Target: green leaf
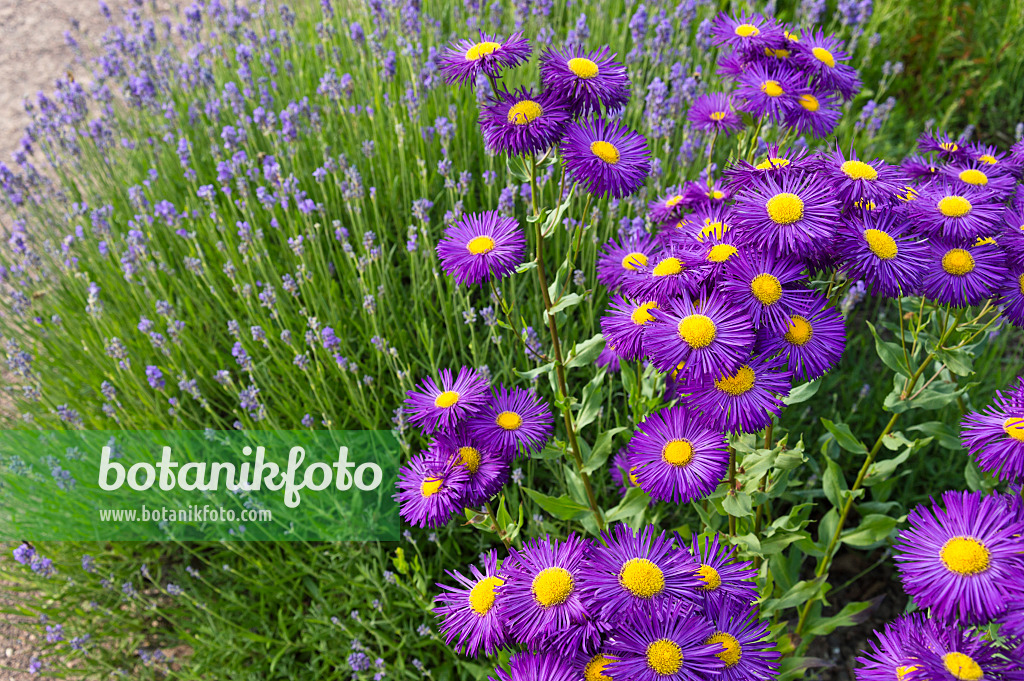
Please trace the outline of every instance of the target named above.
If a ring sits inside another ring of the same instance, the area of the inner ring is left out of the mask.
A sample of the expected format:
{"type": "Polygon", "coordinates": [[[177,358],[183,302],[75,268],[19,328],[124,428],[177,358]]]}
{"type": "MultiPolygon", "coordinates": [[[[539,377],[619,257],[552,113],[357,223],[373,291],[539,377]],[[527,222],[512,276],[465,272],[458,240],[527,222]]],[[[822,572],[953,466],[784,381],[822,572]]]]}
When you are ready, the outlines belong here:
{"type": "Polygon", "coordinates": [[[864,517],[857,527],[843,533],[840,537],[841,541],[848,545],[860,548],[865,548],[883,541],[891,532],[897,523],[898,519],[887,515],[877,514],[871,514],[864,517]]]}
{"type": "Polygon", "coordinates": [[[847,451],[859,454],[866,454],[868,450],[866,446],[858,439],[853,434],[849,427],[845,424],[837,424],[825,418],[820,418],[821,422],[836,440],[840,447],[847,451]]]}
{"type": "Polygon", "coordinates": [[[601,433],[598,437],[584,466],[583,470],[587,475],[604,466],[611,452],[613,440],[614,436],[623,431],[628,430],[624,427],[616,427],[601,433]]]}
{"type": "Polygon", "coordinates": [[[826,618],[816,617],[808,618],[804,636],[822,636],[830,634],[837,628],[854,626],[867,620],[868,615],[866,611],[874,605],[871,601],[847,603],[840,612],[833,616],[826,618]]]}
{"type": "Polygon", "coordinates": [[[564,310],[568,309],[577,305],[584,300],[582,296],[576,293],[567,293],[550,308],[547,314],[555,314],[564,310]]]}
{"type": "Polygon", "coordinates": [[[749,517],[753,514],[750,495],[744,492],[738,492],[734,494],[727,494],[722,501],[722,507],[725,512],[732,516],[740,518],[749,517]]]}
{"type": "Polygon", "coordinates": [[[795,584],[780,597],[776,599],[770,599],[763,604],[762,611],[762,616],[768,613],[773,612],[780,611],[803,603],[817,595],[824,580],[823,576],[814,580],[808,581],[801,580],[795,584]]]}
{"type": "Polygon", "coordinates": [[[522,487],[523,491],[536,503],[544,510],[550,514],[562,520],[570,520],[574,518],[582,512],[589,512],[588,508],[576,502],[567,494],[556,498],[549,496],[528,488],[522,487]]]}
{"type": "Polygon", "coordinates": [[[537,377],[553,370],[555,366],[555,362],[549,362],[539,367],[526,371],[522,371],[516,370],[516,372],[522,379],[531,380],[537,377]]]}
{"type": "Polygon", "coordinates": [[[845,493],[849,490],[840,466],[836,461],[826,457],[826,468],[822,476],[823,482],[823,490],[827,498],[835,508],[841,507],[845,502],[845,493]]]}
{"type": "Polygon", "coordinates": [[[596,360],[604,348],[605,344],[605,340],[602,334],[599,333],[594,336],[576,345],[574,355],[573,353],[565,364],[566,368],[572,368],[590,365],[596,360]]]}
{"type": "Polygon", "coordinates": [[[791,390],[788,397],[783,400],[784,404],[789,405],[799,404],[808,400],[817,393],[821,386],[821,381],[815,380],[816,381],[807,382],[800,385],[791,390]]]}
{"type": "Polygon", "coordinates": [[[560,203],[555,210],[548,211],[542,227],[542,231],[546,238],[549,238],[554,231],[554,227],[560,223],[573,200],[574,186],[572,186],[565,200],[560,203]]]}
{"type": "Polygon", "coordinates": [[[885,365],[894,371],[898,374],[909,375],[909,368],[905,366],[904,352],[901,344],[886,341],[882,341],[874,325],[870,322],[866,322],[875,340],[875,346],[876,352],[885,365]]]}
{"type": "Polygon", "coordinates": [[[639,487],[630,487],[619,504],[607,512],[605,518],[607,523],[620,521],[634,517],[645,511],[651,504],[651,497],[639,487]]]}
{"type": "Polygon", "coordinates": [[[531,261],[520,264],[516,266],[515,273],[521,273],[537,268],[537,260],[531,260],[531,261]]]}
{"type": "Polygon", "coordinates": [[[943,448],[954,451],[960,451],[962,447],[959,431],[948,424],[938,421],[932,421],[908,427],[908,431],[920,432],[928,436],[934,437],[938,445],[943,448]]]}
{"type": "Polygon", "coordinates": [[[957,349],[937,349],[934,351],[938,360],[944,363],[949,370],[953,373],[960,376],[967,376],[974,372],[973,363],[973,355],[965,348],[959,348],[957,349]]]}
{"type": "Polygon", "coordinates": [[[601,370],[583,389],[581,406],[573,422],[574,430],[578,433],[597,418],[603,405],[603,392],[600,386],[606,374],[606,370],[601,370]]]}

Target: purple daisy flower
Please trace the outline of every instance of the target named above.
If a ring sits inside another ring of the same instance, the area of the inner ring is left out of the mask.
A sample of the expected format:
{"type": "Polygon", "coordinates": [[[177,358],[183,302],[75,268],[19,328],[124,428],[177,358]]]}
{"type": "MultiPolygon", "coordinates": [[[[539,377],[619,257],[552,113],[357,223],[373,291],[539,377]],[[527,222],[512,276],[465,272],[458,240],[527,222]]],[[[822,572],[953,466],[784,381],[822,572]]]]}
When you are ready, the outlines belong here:
{"type": "Polygon", "coordinates": [[[656,300],[660,303],[667,303],[674,297],[694,294],[707,273],[707,266],[695,247],[687,248],[672,246],[654,254],[648,266],[640,268],[636,277],[632,278],[625,286],[626,293],[637,300],[656,300]]]}
{"type": "Polygon", "coordinates": [[[650,310],[658,308],[658,303],[654,301],[640,302],[633,302],[621,296],[615,296],[610,302],[609,313],[601,317],[601,330],[609,344],[613,345],[617,354],[628,361],[639,360],[643,355],[643,333],[645,328],[655,320],[650,310]]]}
{"type": "Polygon", "coordinates": [[[715,675],[720,662],[716,655],[722,646],[704,643],[713,632],[712,625],[699,615],[690,604],[678,603],[659,607],[654,616],[632,616],[609,644],[609,651],[617,658],[607,667],[611,678],[620,678],[632,681],[702,681],[715,675]]]}
{"type": "Polygon", "coordinates": [[[903,173],[915,182],[926,184],[932,182],[940,176],[940,165],[925,157],[916,155],[908,155],[901,161],[900,166],[903,173]]]}
{"type": "Polygon", "coordinates": [[[584,620],[588,614],[582,599],[583,558],[589,547],[589,542],[571,533],[565,541],[553,540],[548,537],[528,540],[522,550],[510,549],[510,555],[503,565],[502,573],[505,583],[499,590],[499,614],[506,623],[507,631],[520,643],[530,646],[548,634],[584,620]]]}
{"type": "Polygon", "coordinates": [[[540,59],[541,77],[545,88],[568,102],[573,116],[587,115],[600,112],[602,104],[606,111],[618,111],[629,101],[630,83],[625,66],[615,60],[615,55],[611,55],[608,45],[589,53],[577,46],[571,46],[563,51],[546,51],[540,59]]]}
{"type": "Polygon", "coordinates": [[[498,594],[497,589],[505,583],[498,575],[497,554],[493,549],[486,553],[483,563],[485,569],[481,572],[475,565],[468,566],[471,576],[467,577],[457,571],[445,571],[458,582],[458,586],[437,585],[442,591],[434,599],[441,604],[433,610],[441,620],[440,632],[445,636],[446,643],[459,653],[473,658],[482,649],[488,656],[507,643],[503,620],[498,617],[496,605],[498,594]]]}
{"type": "Polygon", "coordinates": [[[982,163],[990,167],[994,170],[1002,171],[1007,165],[1008,155],[1000,150],[995,145],[987,145],[975,142],[967,145],[966,153],[970,160],[982,163]]]}
{"type": "Polygon", "coordinates": [[[703,583],[699,590],[709,603],[721,606],[731,599],[749,606],[757,600],[757,587],[753,580],[756,572],[749,561],[735,562],[736,549],[719,543],[719,535],[716,533],[710,536],[700,536],[694,535],[691,541],[690,552],[698,564],[698,573],[703,583]]]}
{"type": "MultiPolygon", "coordinates": [[[[935,622],[927,618],[923,613],[918,612],[903,616],[885,625],[882,631],[875,631],[875,638],[870,641],[870,651],[866,650],[856,661],[858,665],[855,671],[856,681],[901,681],[914,672],[919,671],[912,651],[923,638],[926,631],[937,633],[935,622]]],[[[910,677],[910,681],[917,677],[910,677]]]]}
{"type": "Polygon", "coordinates": [[[1002,314],[1010,323],[1019,328],[1024,328],[1024,268],[1018,265],[1007,272],[1002,285],[999,290],[999,303],[1002,308],[1002,314]]]}
{"type": "Polygon", "coordinates": [[[758,610],[738,601],[730,600],[717,603],[710,603],[704,615],[712,623],[714,631],[704,643],[719,644],[721,648],[716,654],[720,661],[719,665],[720,677],[724,681],[768,681],[775,678],[778,667],[779,652],[772,650],[774,643],[768,639],[768,622],[758,619],[758,610]]]}
{"type": "Polygon", "coordinates": [[[852,204],[858,201],[870,201],[880,205],[886,205],[892,202],[906,181],[900,170],[879,159],[867,162],[858,159],[855,151],[851,151],[850,159],[846,158],[842,151],[838,147],[829,153],[819,156],[820,168],[825,174],[835,193],[837,200],[844,204],[852,204]]]}
{"type": "Polygon", "coordinates": [[[754,333],[750,319],[737,311],[717,291],[694,300],[684,298],[676,300],[671,310],[661,309],[654,311],[656,322],[645,331],[644,343],[651,360],[661,371],[669,371],[677,368],[681,363],[685,365],[684,373],[691,375],[709,375],[719,371],[735,369],[750,352],[754,341],[754,333]]]}
{"type": "Polygon", "coordinates": [[[682,503],[702,498],[714,490],[725,474],[729,459],[724,434],[720,431],[712,430],[683,407],[670,407],[650,415],[642,421],[629,444],[627,464],[638,485],[654,499],[682,503]]]}
{"type": "Polygon", "coordinates": [[[638,486],[635,474],[635,467],[631,467],[628,462],[628,446],[619,449],[613,458],[612,463],[612,475],[613,479],[619,486],[623,496],[627,493],[630,488],[638,486]]]}
{"type": "Polygon", "coordinates": [[[533,644],[536,649],[546,651],[557,652],[564,655],[566,651],[576,651],[587,655],[597,652],[614,629],[612,624],[602,619],[596,618],[588,614],[586,617],[563,628],[553,628],[545,633],[533,644]]]}
{"type": "Polygon", "coordinates": [[[537,94],[523,88],[512,92],[500,91],[481,110],[479,122],[483,136],[488,148],[493,152],[519,156],[543,152],[560,141],[570,118],[570,112],[564,101],[554,93],[546,92],[537,94]]]}
{"type": "Polygon", "coordinates": [[[996,392],[993,403],[981,411],[969,412],[961,421],[961,436],[964,447],[969,450],[981,469],[997,475],[1002,480],[1017,481],[1024,477],[1024,399],[1020,398],[1024,390],[1024,379],[1018,379],[1018,387],[1011,393],[996,392]]]}
{"type": "Polygon", "coordinates": [[[458,509],[462,508],[469,476],[468,471],[453,461],[443,462],[429,455],[414,455],[407,465],[399,470],[398,493],[394,496],[400,505],[400,516],[411,524],[420,527],[438,527],[444,525],[458,509]]]}
{"type": "Polygon", "coordinates": [[[697,565],[686,552],[676,550],[671,539],[663,533],[655,535],[653,526],[647,525],[639,534],[621,522],[604,535],[604,545],[595,545],[584,561],[589,580],[584,588],[584,602],[603,619],[618,621],[632,616],[653,615],[655,608],[662,603],[681,600],[692,600],[700,583],[696,575],[697,565]]]}
{"type": "Polygon", "coordinates": [[[444,271],[460,284],[477,284],[510,274],[522,260],[526,247],[526,239],[515,218],[503,217],[496,211],[467,214],[446,230],[443,238],[436,247],[444,271]]]}
{"type": "Polygon", "coordinates": [[[1024,589],[1024,523],[1002,512],[1003,501],[996,496],[983,496],[979,493],[949,491],[942,495],[942,506],[934,502],[930,508],[922,505],[915,508],[908,517],[909,529],[900,533],[895,546],[898,552],[895,559],[905,590],[920,608],[929,608],[940,618],[976,622],[990,620],[1004,610],[1008,596],[1024,589]]]}
{"type": "Polygon", "coordinates": [[[686,215],[669,234],[673,235],[680,234],[685,237],[695,237],[699,242],[711,237],[722,238],[730,231],[733,218],[733,213],[731,207],[721,202],[711,204],[706,204],[696,207],[693,213],[686,215]]]}
{"type": "Polygon", "coordinates": [[[802,310],[792,315],[788,329],[781,333],[764,327],[758,337],[755,353],[773,355],[779,354],[785,361],[788,369],[798,380],[811,381],[822,376],[838,364],[844,350],[846,341],[844,318],[823,296],[815,295],[804,305],[802,310]]]}
{"type": "Polygon", "coordinates": [[[496,676],[490,677],[489,681],[577,681],[577,672],[563,655],[553,652],[539,653],[519,652],[512,655],[509,661],[510,670],[496,669],[496,676]]]}
{"type": "Polygon", "coordinates": [[[714,43],[718,45],[729,45],[746,54],[755,54],[761,52],[764,47],[774,47],[783,43],[784,35],[781,29],[772,19],[759,14],[747,15],[744,10],[739,16],[732,16],[722,13],[717,16],[712,25],[712,34],[714,43]]]}
{"type": "Polygon", "coordinates": [[[409,422],[422,428],[426,434],[450,430],[482,408],[487,403],[487,383],[475,370],[462,366],[454,380],[450,369],[442,369],[439,374],[440,382],[436,383],[430,376],[422,380],[418,390],[407,391],[405,412],[409,418],[409,422]]]}
{"type": "Polygon", "coordinates": [[[863,213],[858,217],[844,221],[839,231],[836,249],[840,256],[840,261],[851,279],[860,279],[873,286],[875,293],[888,297],[913,294],[917,291],[928,263],[929,250],[926,242],[920,239],[891,211],[873,211],[863,213]]]}
{"type": "Polygon", "coordinates": [[[775,123],[782,124],[791,110],[798,105],[798,97],[805,91],[797,74],[785,65],[769,66],[764,64],[754,63],[738,78],[736,93],[744,102],[743,108],[757,118],[766,117],[775,123]]]}
{"type": "Polygon", "coordinates": [[[729,301],[751,319],[755,328],[766,326],[779,333],[785,333],[791,324],[790,317],[809,291],[799,284],[804,280],[802,263],[788,257],[776,257],[771,253],[748,250],[731,260],[729,266],[724,269],[724,276],[719,283],[719,289],[729,301]]]}
{"type": "Polygon", "coordinates": [[[925,629],[920,638],[911,644],[911,651],[918,671],[910,679],[919,678],[934,681],[980,681],[984,679],[1019,679],[1021,668],[1009,661],[1003,652],[975,630],[963,630],[956,624],[940,630],[936,628],[925,629]]]}
{"type": "Polygon", "coordinates": [[[962,188],[967,190],[980,189],[990,191],[996,200],[1005,200],[1012,194],[1015,184],[1015,180],[1008,170],[998,170],[985,162],[979,161],[954,163],[943,168],[943,174],[948,177],[954,187],[962,188]]]}
{"type": "Polygon", "coordinates": [[[722,205],[731,198],[732,192],[717,181],[709,185],[706,181],[687,181],[683,187],[684,201],[695,210],[716,205],[722,205]]]}
{"type": "Polygon", "coordinates": [[[701,413],[710,427],[730,432],[756,433],[770,425],[772,415],[778,416],[783,406],[782,400],[789,394],[791,374],[782,368],[784,361],[781,357],[762,357],[752,357],[737,368],[727,368],[721,364],[715,373],[688,380],[685,391],[690,392],[690,405],[701,413]]]}
{"type": "Polygon", "coordinates": [[[465,427],[458,427],[446,433],[439,434],[431,445],[430,450],[439,460],[446,461],[454,460],[457,464],[466,469],[469,475],[464,505],[477,507],[485,503],[501,489],[509,479],[510,467],[506,457],[501,452],[470,436],[465,427]]]}
{"type": "Polygon", "coordinates": [[[996,203],[993,193],[984,190],[970,189],[963,185],[956,187],[949,183],[936,182],[918,189],[918,197],[907,204],[909,218],[919,230],[932,237],[965,241],[997,234],[1002,224],[1002,206],[996,203]]]}
{"type": "Polygon", "coordinates": [[[741,251],[731,234],[727,233],[720,237],[710,235],[698,242],[698,248],[708,266],[707,281],[717,282],[723,272],[741,251]]]}
{"type": "Polygon", "coordinates": [[[795,105],[790,108],[783,124],[793,128],[800,134],[809,134],[821,138],[828,137],[836,127],[842,115],[837,97],[829,92],[805,89],[797,95],[795,105]]]}
{"type": "Polygon", "coordinates": [[[731,98],[724,93],[717,92],[698,96],[691,105],[687,116],[694,129],[709,133],[728,135],[743,129],[744,125],[741,118],[734,109],[731,98]]]}
{"type": "Polygon", "coordinates": [[[923,294],[942,303],[960,307],[978,304],[992,295],[999,286],[1005,274],[1005,258],[996,246],[985,243],[965,248],[945,241],[933,240],[928,242],[928,263],[922,282],[923,294]]]}
{"type": "Polygon", "coordinates": [[[492,395],[491,401],[475,416],[467,422],[467,432],[480,442],[501,452],[511,460],[518,454],[529,455],[539,453],[550,439],[553,429],[553,415],[540,398],[516,386],[511,391],[502,386],[492,395]]]}
{"type": "Polygon", "coordinates": [[[763,177],[740,193],[735,207],[737,235],[745,243],[755,244],[761,248],[774,251],[776,255],[813,256],[835,235],[839,215],[829,189],[825,184],[815,182],[815,178],[784,177],[777,181],[770,177],[763,177]]]}
{"type": "Polygon", "coordinates": [[[925,133],[918,138],[918,149],[925,154],[933,152],[941,159],[945,161],[959,161],[969,159],[964,140],[951,138],[946,132],[938,131],[933,134],[925,133]]]}
{"type": "Polygon", "coordinates": [[[610,373],[616,373],[621,371],[622,362],[623,358],[618,354],[615,348],[615,344],[611,342],[607,342],[598,357],[595,361],[595,365],[599,368],[605,369],[610,373]]]}
{"type": "Polygon", "coordinates": [[[605,244],[598,256],[596,265],[598,281],[613,291],[619,289],[629,281],[639,276],[639,270],[647,265],[655,250],[655,240],[647,234],[627,237],[618,242],[612,240],[605,244]]]}
{"type": "Polygon", "coordinates": [[[756,164],[749,163],[742,158],[724,171],[724,178],[728,186],[739,189],[752,183],[760,177],[767,175],[779,180],[782,176],[788,176],[813,171],[815,167],[806,149],[794,147],[783,150],[776,143],[767,147],[764,158],[756,164]]]}
{"type": "Polygon", "coordinates": [[[1024,211],[1019,208],[1007,208],[1003,214],[1003,226],[998,235],[998,241],[1007,255],[1014,264],[1024,266],[1024,211]]]}
{"type": "Polygon", "coordinates": [[[849,99],[860,89],[860,82],[856,70],[846,63],[851,56],[843,48],[843,42],[833,35],[827,35],[819,29],[803,31],[798,42],[799,47],[793,56],[795,63],[806,73],[810,74],[823,88],[840,92],[844,98],[849,99]]]}
{"type": "Polygon", "coordinates": [[[506,40],[480,32],[480,41],[459,40],[452,43],[447,49],[441,61],[440,69],[448,84],[471,85],[475,82],[478,75],[483,74],[492,79],[499,77],[503,68],[513,68],[529,59],[531,51],[528,41],[523,38],[521,33],[514,33],[506,40]]]}
{"type": "Polygon", "coordinates": [[[676,222],[682,218],[684,212],[689,206],[679,187],[670,187],[666,193],[648,205],[648,212],[651,222],[658,224],[676,222]]]}
{"type": "Polygon", "coordinates": [[[569,126],[562,145],[562,157],[571,180],[582,184],[588,192],[599,197],[608,195],[616,199],[634,193],[644,184],[650,171],[650,154],[645,137],[620,124],[597,118],[592,120],[574,123],[569,126]]]}
{"type": "Polygon", "coordinates": [[[612,678],[609,674],[608,668],[615,660],[615,658],[603,652],[592,655],[583,655],[576,662],[577,672],[576,678],[585,681],[607,681],[612,678]]]}

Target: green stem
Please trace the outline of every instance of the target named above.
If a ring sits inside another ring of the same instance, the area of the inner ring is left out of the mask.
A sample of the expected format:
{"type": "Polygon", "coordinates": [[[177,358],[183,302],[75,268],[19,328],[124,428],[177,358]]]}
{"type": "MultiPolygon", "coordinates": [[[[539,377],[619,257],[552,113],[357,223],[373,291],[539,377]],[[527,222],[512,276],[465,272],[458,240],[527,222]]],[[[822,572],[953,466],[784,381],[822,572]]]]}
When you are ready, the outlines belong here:
{"type": "Polygon", "coordinates": [[[484,504],[489,518],[493,526],[494,530],[505,546],[506,550],[511,549],[511,543],[504,531],[504,528],[500,527],[493,510],[489,500],[484,504]]]}

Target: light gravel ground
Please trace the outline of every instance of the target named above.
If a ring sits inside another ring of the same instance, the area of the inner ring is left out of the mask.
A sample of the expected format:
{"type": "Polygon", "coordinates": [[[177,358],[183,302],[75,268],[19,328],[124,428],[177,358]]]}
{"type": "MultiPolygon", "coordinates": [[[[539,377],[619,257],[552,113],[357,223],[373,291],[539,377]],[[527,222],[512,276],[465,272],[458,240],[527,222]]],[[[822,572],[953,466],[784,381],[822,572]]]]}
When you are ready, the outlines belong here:
{"type": "MultiPolygon", "coordinates": [[[[39,91],[51,92],[55,80],[65,74],[75,58],[75,52],[65,44],[64,31],[71,30],[76,40],[84,46],[94,43],[105,29],[106,21],[99,13],[97,0],[0,0],[0,162],[9,162],[11,152],[16,149],[28,119],[22,104],[25,97],[34,98],[39,91]],[[80,21],[78,31],[73,30],[72,19],[80,21]]],[[[15,626],[13,616],[0,614],[0,681],[24,681],[37,678],[25,672],[38,643],[37,635],[15,626]]],[[[0,610],[16,607],[16,597],[0,582],[0,610]]],[[[85,76],[81,69],[72,69],[77,76],[85,76]]],[[[113,7],[121,4],[115,0],[108,3],[113,7]]],[[[9,553],[9,547],[2,546],[3,553],[9,553]]]]}

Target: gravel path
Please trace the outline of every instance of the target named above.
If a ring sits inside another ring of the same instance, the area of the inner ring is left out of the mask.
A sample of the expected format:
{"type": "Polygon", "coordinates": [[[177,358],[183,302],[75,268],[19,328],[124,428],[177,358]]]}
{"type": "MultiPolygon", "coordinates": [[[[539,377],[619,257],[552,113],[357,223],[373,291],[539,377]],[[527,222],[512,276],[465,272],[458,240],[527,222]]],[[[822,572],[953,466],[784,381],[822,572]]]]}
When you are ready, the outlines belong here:
{"type": "MultiPolygon", "coordinates": [[[[0,0],[0,162],[9,163],[10,155],[17,147],[29,118],[21,105],[25,97],[34,98],[39,91],[51,92],[55,80],[65,74],[75,58],[75,51],[65,44],[64,31],[71,31],[75,39],[84,46],[96,41],[107,23],[99,13],[97,0],[0,0]],[[74,28],[73,19],[79,19],[78,30],[74,28]]],[[[0,681],[24,681],[40,677],[29,675],[26,671],[37,644],[37,636],[15,626],[13,616],[0,614],[0,681]]],[[[0,609],[13,608],[17,601],[5,584],[0,583],[0,609]]],[[[6,554],[10,549],[4,545],[3,550],[6,554]]],[[[121,3],[109,2],[113,7],[121,3]]]]}

